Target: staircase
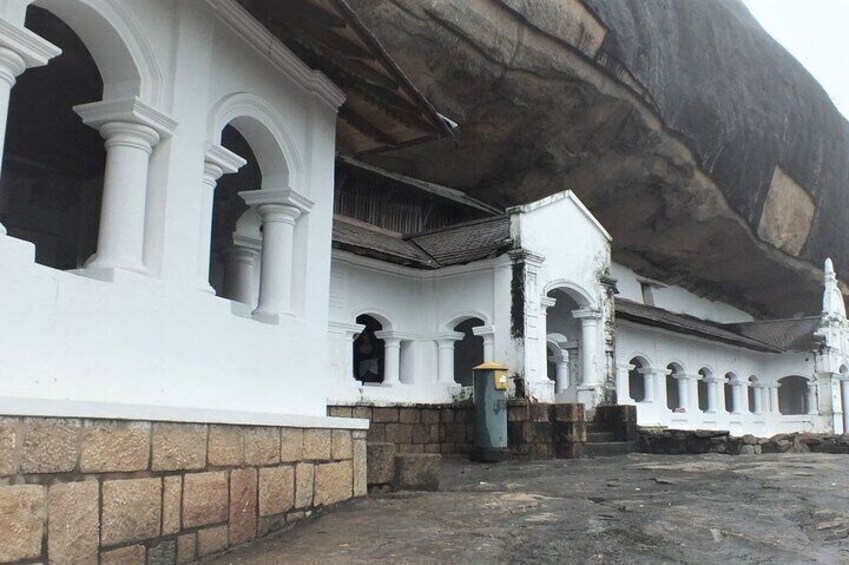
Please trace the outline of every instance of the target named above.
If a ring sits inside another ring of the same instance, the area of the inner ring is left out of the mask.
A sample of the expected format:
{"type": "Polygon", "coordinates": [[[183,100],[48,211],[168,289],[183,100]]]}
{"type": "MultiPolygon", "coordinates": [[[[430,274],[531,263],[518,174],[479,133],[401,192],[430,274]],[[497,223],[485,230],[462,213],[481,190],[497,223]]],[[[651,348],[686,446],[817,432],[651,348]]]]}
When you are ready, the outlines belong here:
{"type": "Polygon", "coordinates": [[[587,425],[586,442],[584,446],[584,455],[591,458],[621,455],[638,452],[639,446],[635,419],[631,421],[627,412],[622,413],[621,407],[599,407],[596,411],[587,411],[587,425]]]}

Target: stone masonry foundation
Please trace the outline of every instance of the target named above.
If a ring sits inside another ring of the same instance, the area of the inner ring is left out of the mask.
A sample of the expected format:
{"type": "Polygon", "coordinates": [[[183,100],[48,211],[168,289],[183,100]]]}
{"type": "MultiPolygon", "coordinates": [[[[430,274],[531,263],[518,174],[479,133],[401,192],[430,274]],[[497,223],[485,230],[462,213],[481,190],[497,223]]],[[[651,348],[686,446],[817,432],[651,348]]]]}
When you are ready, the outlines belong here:
{"type": "MultiPolygon", "coordinates": [[[[463,402],[454,404],[379,406],[364,405],[328,407],[328,415],[334,417],[369,419],[370,423],[368,434],[368,443],[390,443],[395,445],[398,453],[468,454],[474,445],[474,409],[471,403],[463,402]]],[[[585,413],[583,404],[558,404],[534,403],[519,399],[511,399],[508,403],[508,447],[513,457],[522,459],[573,458],[581,457],[586,439],[585,413]]]]}
{"type": "Polygon", "coordinates": [[[135,421],[10,417],[0,419],[0,563],[163,565],[186,563],[249,541],[285,527],[333,505],[366,494],[366,431],[135,421]]]}

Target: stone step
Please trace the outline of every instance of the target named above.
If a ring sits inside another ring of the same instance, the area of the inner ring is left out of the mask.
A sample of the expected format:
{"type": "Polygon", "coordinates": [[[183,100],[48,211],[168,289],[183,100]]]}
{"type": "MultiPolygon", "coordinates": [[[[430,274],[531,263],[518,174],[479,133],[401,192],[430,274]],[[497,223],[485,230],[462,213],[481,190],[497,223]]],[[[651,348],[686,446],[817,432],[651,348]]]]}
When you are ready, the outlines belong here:
{"type": "Polygon", "coordinates": [[[603,457],[621,455],[638,452],[639,447],[637,442],[587,442],[584,446],[584,455],[588,457],[603,457]]]}
{"type": "Polygon", "coordinates": [[[587,442],[599,443],[610,442],[614,442],[614,436],[613,432],[603,431],[588,431],[586,435],[587,442]]]}
{"type": "Polygon", "coordinates": [[[438,491],[441,456],[436,454],[402,453],[395,456],[395,472],[393,486],[395,490],[420,491],[438,491]]]}

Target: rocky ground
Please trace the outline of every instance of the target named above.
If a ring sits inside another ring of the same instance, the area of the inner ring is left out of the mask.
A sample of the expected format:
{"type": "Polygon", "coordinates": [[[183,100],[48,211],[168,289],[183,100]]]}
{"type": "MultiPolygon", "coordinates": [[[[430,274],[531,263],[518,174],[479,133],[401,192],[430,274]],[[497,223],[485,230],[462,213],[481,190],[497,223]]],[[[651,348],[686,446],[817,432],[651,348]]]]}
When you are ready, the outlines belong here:
{"type": "Polygon", "coordinates": [[[849,563],[849,456],[814,453],[730,456],[717,454],[670,456],[640,454],[592,460],[558,460],[477,465],[460,458],[443,460],[441,491],[432,493],[403,493],[376,495],[348,504],[286,532],[208,562],[212,565],[236,564],[309,563],[334,564],[375,563],[398,564],[479,563],[849,563]]]}

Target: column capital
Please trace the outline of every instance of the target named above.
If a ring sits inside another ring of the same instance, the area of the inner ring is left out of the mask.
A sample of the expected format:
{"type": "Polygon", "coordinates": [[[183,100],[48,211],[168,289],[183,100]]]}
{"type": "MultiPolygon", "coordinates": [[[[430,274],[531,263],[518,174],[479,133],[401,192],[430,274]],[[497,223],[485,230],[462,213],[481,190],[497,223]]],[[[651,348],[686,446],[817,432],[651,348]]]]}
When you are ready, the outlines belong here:
{"type": "Polygon", "coordinates": [[[24,66],[15,75],[20,74],[24,69],[46,65],[48,61],[62,53],[61,49],[24,27],[15,25],[4,19],[0,19],[0,49],[5,49],[14,53],[20,58],[24,66]]]}
{"type": "Polygon", "coordinates": [[[462,332],[450,331],[433,335],[432,338],[437,343],[440,348],[454,347],[454,342],[462,340],[465,336],[462,332]]]}
{"type": "Polygon", "coordinates": [[[216,144],[211,144],[204,157],[204,180],[211,184],[215,183],[222,175],[235,173],[248,162],[244,158],[220,145],[216,144]]]}
{"type": "Polygon", "coordinates": [[[178,123],[168,116],[142,101],[137,97],[108,100],[74,106],[73,110],[81,117],[84,123],[101,131],[102,135],[106,136],[103,132],[104,126],[113,123],[135,124],[147,127],[156,132],[158,139],[170,137],[176,129],[178,123]]]}
{"type": "Polygon", "coordinates": [[[309,199],[303,195],[289,188],[285,189],[273,190],[264,189],[238,192],[239,196],[241,196],[248,206],[256,206],[259,211],[262,206],[273,205],[297,209],[301,213],[308,213],[314,203],[309,199]]]}
{"type": "Polygon", "coordinates": [[[575,319],[586,320],[593,320],[597,321],[603,318],[603,313],[600,309],[586,308],[583,308],[572,311],[572,314],[575,319]]]}
{"type": "Polygon", "coordinates": [[[552,307],[556,306],[557,299],[553,297],[543,296],[540,300],[540,302],[542,309],[541,313],[545,313],[545,310],[552,307]]]}
{"type": "Polygon", "coordinates": [[[476,336],[491,336],[495,334],[495,325],[486,325],[484,326],[478,326],[472,328],[472,333],[476,336]]]}

